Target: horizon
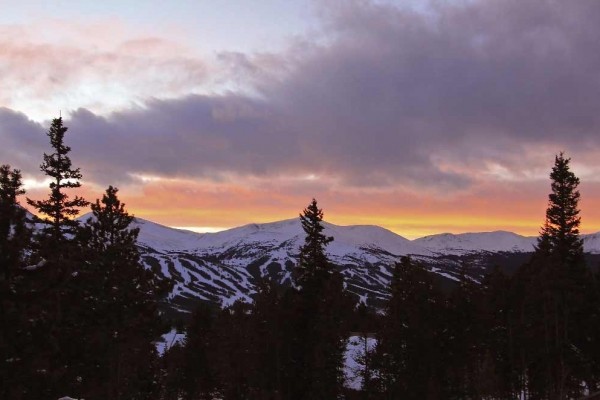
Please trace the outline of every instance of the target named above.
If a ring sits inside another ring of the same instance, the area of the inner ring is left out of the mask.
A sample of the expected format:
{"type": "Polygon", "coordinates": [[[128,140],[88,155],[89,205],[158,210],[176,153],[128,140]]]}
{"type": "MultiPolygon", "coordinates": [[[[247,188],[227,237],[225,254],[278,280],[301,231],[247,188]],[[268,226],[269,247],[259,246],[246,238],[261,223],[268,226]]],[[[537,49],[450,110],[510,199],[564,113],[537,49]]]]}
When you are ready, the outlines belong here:
{"type": "Polygon", "coordinates": [[[550,2],[541,8],[535,0],[512,2],[474,0],[416,1],[391,0],[262,2],[251,5],[240,0],[216,4],[185,2],[173,4],[84,0],[78,3],[29,1],[4,5],[0,21],[0,65],[4,75],[0,85],[0,163],[22,170],[28,198],[45,198],[48,184],[39,169],[43,153],[50,150],[46,135],[51,117],[63,114],[74,167],[81,167],[83,187],[77,193],[90,200],[100,197],[108,185],[116,186],[129,212],[162,225],[220,230],[247,224],[281,220],[300,213],[314,196],[325,213],[325,219],[337,225],[377,225],[409,239],[447,232],[455,234],[501,230],[536,237],[543,223],[550,190],[549,174],[555,155],[564,150],[574,172],[581,180],[581,233],[600,232],[600,121],[595,104],[600,104],[599,60],[592,45],[600,40],[600,3],[591,0],[572,3],[550,2]]]}
{"type": "MultiPolygon", "coordinates": [[[[224,232],[230,230],[253,224],[260,225],[265,225],[282,221],[271,221],[269,222],[244,224],[240,226],[225,228],[190,227],[165,226],[173,229],[187,231],[200,234],[208,233],[208,234],[224,232]]],[[[458,233],[446,232],[441,232],[423,236],[410,237],[390,230],[387,230],[401,237],[412,241],[432,236],[449,235],[473,234],[494,233],[506,233],[515,234],[525,238],[536,238],[537,236],[520,235],[514,232],[502,230],[465,232],[458,233]]],[[[341,227],[351,227],[372,226],[387,229],[376,225],[344,225],[332,224],[341,227]]],[[[581,233],[582,236],[588,235],[592,235],[599,232],[593,232],[589,233],[581,233]]],[[[324,220],[325,223],[331,223],[325,220],[324,220]]]]}
{"type": "MultiPolygon", "coordinates": [[[[208,233],[210,234],[223,232],[252,225],[266,225],[298,220],[300,218],[286,218],[275,220],[260,222],[249,222],[234,226],[228,227],[207,227],[185,226],[175,226],[165,225],[144,217],[143,216],[133,215],[134,218],[160,225],[167,228],[191,232],[201,234],[208,233]]],[[[411,241],[431,236],[450,235],[473,234],[496,233],[506,233],[515,234],[525,238],[536,238],[540,235],[524,235],[511,231],[499,229],[483,231],[446,232],[438,232],[422,236],[410,236],[391,230],[379,225],[371,224],[338,224],[330,221],[325,218],[322,222],[339,227],[376,227],[385,229],[403,238],[411,241]]],[[[92,213],[91,210],[80,215],[75,219],[82,219],[92,213]]],[[[593,235],[599,232],[580,232],[580,236],[593,235]]]]}

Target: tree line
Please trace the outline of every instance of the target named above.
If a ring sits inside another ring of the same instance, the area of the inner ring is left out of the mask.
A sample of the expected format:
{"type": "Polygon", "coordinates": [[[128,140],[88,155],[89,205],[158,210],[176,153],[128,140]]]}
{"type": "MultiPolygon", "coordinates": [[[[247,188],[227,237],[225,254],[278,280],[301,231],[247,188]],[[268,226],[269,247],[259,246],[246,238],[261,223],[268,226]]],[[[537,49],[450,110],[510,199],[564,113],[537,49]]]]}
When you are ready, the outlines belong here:
{"type": "Polygon", "coordinates": [[[253,303],[238,302],[224,309],[206,304],[200,305],[187,323],[185,341],[168,349],[162,357],[156,353],[155,342],[169,327],[159,311],[158,302],[170,291],[170,281],[158,279],[142,265],[136,242],[140,230],[131,226],[133,218],[118,197],[118,190],[110,185],[101,199],[91,203],[68,192],[81,186],[82,173],[71,164],[62,118],[54,119],[48,132],[52,153],[44,154],[41,169],[50,180],[48,198],[26,201],[40,217],[30,216],[18,202],[24,193],[21,172],[3,164],[0,169],[0,399],[50,399],[66,396],[89,399],[372,399],[505,399],[558,400],[575,398],[600,389],[600,301],[597,275],[585,264],[580,230],[578,179],[570,169],[570,160],[559,153],[550,174],[551,186],[546,217],[532,258],[510,276],[496,267],[479,283],[464,273],[453,291],[442,290],[427,267],[407,256],[394,266],[388,303],[381,313],[356,304],[357,299],[345,291],[343,277],[327,259],[326,246],[334,239],[324,234],[323,213],[314,199],[299,216],[306,237],[293,272],[292,286],[284,287],[266,279],[258,283],[253,303]],[[375,337],[377,345],[364,351],[359,358],[362,389],[352,390],[344,387],[344,355],[350,331],[375,337]],[[81,224],[75,217],[90,204],[93,215],[81,224]]]}
{"type": "Polygon", "coordinates": [[[370,367],[364,371],[363,399],[507,399],[550,400],[577,399],[600,390],[600,306],[598,276],[585,263],[582,240],[579,234],[579,180],[570,169],[570,160],[562,154],[557,155],[550,175],[551,185],[546,216],[532,257],[510,277],[497,267],[491,270],[480,283],[463,274],[457,287],[449,294],[444,293],[435,283],[425,266],[406,257],[395,266],[391,286],[391,296],[376,335],[378,342],[373,352],[363,355],[370,367]]]}
{"type": "Polygon", "coordinates": [[[441,287],[432,272],[420,262],[404,257],[394,266],[390,286],[390,298],[382,313],[377,313],[349,298],[343,289],[343,280],[327,260],[325,247],[333,239],[323,236],[322,213],[314,199],[301,216],[307,242],[301,249],[295,287],[282,288],[267,282],[261,283],[253,304],[236,303],[232,308],[212,312],[204,308],[195,313],[185,344],[173,347],[165,356],[166,366],[163,372],[174,380],[166,383],[167,399],[212,399],[217,393],[228,399],[404,399],[408,400],[481,399],[563,400],[575,399],[600,390],[600,305],[598,277],[585,263],[582,240],[579,234],[579,180],[570,169],[570,160],[561,153],[556,158],[551,174],[551,188],[546,216],[532,257],[510,276],[496,266],[479,282],[468,276],[465,264],[456,287],[450,291],[441,287]],[[351,390],[343,386],[343,353],[350,332],[364,332],[363,340],[373,336],[377,345],[372,349],[367,346],[358,359],[362,386],[360,390],[351,390]]]}
{"type": "Polygon", "coordinates": [[[63,142],[67,129],[60,118],[53,120],[48,133],[52,152],[44,155],[40,169],[50,180],[48,197],[43,200],[26,199],[28,204],[41,216],[28,215],[17,199],[24,194],[21,172],[6,165],[0,166],[0,399],[54,399],[65,396],[90,399],[137,399],[148,398],[158,391],[160,365],[153,342],[164,329],[156,303],[169,290],[167,281],[159,281],[141,265],[136,243],[139,230],[129,226],[133,219],[118,198],[116,188],[109,186],[102,198],[91,204],[79,196],[70,197],[69,191],[81,186],[82,175],[79,168],[73,167],[69,154],[71,149],[63,142]],[[91,205],[92,217],[80,224],[74,217],[87,205],[91,205]]]}

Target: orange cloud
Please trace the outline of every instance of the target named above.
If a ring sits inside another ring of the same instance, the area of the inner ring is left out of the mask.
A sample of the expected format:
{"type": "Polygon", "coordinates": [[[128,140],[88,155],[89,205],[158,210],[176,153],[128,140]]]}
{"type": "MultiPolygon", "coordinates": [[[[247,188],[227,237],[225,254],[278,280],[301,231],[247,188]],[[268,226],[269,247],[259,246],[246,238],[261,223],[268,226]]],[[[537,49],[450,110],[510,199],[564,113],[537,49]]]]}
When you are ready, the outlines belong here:
{"type": "MultiPolygon", "coordinates": [[[[355,188],[332,188],[309,183],[304,185],[286,180],[249,178],[243,181],[214,182],[179,179],[156,179],[121,187],[119,195],[129,211],[137,216],[170,226],[185,227],[229,228],[249,223],[260,223],[292,218],[296,218],[312,197],[316,197],[324,211],[326,221],[342,225],[369,224],[382,226],[408,238],[414,238],[436,233],[449,232],[455,233],[479,231],[506,230],[525,235],[537,236],[544,219],[550,180],[523,182],[491,182],[478,185],[472,191],[445,196],[415,193],[400,188],[385,190],[359,190],[355,188]]],[[[600,210],[593,205],[600,196],[600,183],[583,181],[580,187],[581,199],[582,232],[587,233],[600,231],[600,210]]],[[[69,194],[79,194],[92,201],[101,196],[105,189],[89,184],[69,194]]],[[[47,188],[36,187],[29,190],[27,197],[38,199],[47,197],[47,188]]]]}
{"type": "MultiPolygon", "coordinates": [[[[448,197],[434,197],[409,193],[400,189],[376,193],[351,189],[318,189],[311,193],[311,187],[290,191],[283,182],[277,185],[267,182],[247,184],[243,182],[212,183],[187,180],[160,180],[147,182],[141,185],[121,188],[120,195],[130,212],[137,216],[170,226],[186,227],[232,227],[255,222],[267,222],[297,217],[314,195],[324,210],[326,220],[340,225],[363,224],[380,225],[408,238],[413,238],[435,233],[502,230],[507,230],[527,235],[536,235],[543,221],[549,187],[548,182],[521,183],[506,185],[482,185],[472,192],[448,197]]],[[[582,185],[582,213],[584,231],[590,232],[600,230],[600,214],[593,207],[588,210],[585,194],[595,197],[600,194],[600,184],[582,185]]],[[[101,196],[101,188],[91,188],[80,192],[90,199],[101,196]]]]}

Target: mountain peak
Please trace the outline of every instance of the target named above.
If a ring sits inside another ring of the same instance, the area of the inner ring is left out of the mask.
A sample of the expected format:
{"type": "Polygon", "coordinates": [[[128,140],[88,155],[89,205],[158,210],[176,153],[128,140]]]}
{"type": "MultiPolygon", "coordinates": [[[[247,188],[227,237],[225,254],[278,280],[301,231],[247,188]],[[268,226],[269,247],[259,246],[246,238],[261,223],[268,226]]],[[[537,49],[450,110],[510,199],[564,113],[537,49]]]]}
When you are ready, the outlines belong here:
{"type": "MultiPolygon", "coordinates": [[[[305,236],[299,218],[265,223],[254,223],[214,233],[199,233],[168,227],[136,217],[133,225],[140,228],[139,242],[143,263],[159,275],[173,280],[175,285],[167,301],[175,312],[189,312],[197,301],[209,301],[214,303],[229,304],[240,299],[248,301],[256,289],[257,282],[264,277],[284,285],[291,285],[294,267],[305,236]]],[[[388,287],[394,264],[407,254],[423,263],[443,280],[458,280],[464,263],[468,262],[472,279],[480,280],[490,263],[502,262],[506,267],[523,260],[523,256],[533,251],[537,239],[503,231],[452,234],[447,233],[410,240],[379,226],[369,225],[342,226],[323,221],[325,235],[334,237],[334,241],[327,246],[326,251],[330,260],[344,277],[348,291],[357,295],[363,303],[381,305],[388,295],[388,287]]],[[[600,234],[584,236],[586,251],[600,253],[600,234]]]]}

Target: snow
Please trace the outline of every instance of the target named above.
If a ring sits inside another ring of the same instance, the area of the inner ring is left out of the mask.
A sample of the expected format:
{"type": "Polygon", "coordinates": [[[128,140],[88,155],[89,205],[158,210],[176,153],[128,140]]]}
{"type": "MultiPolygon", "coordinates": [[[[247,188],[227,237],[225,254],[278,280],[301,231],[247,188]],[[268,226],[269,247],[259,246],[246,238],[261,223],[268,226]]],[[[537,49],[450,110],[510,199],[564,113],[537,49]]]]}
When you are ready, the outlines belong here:
{"type": "MultiPolygon", "coordinates": [[[[299,219],[294,219],[262,224],[251,224],[215,233],[199,233],[171,228],[138,218],[136,218],[134,225],[140,227],[139,242],[156,250],[163,251],[193,251],[201,253],[217,248],[224,249],[245,244],[259,243],[264,244],[277,244],[285,242],[297,250],[304,241],[304,234],[299,219]]],[[[428,250],[386,229],[375,226],[338,226],[324,222],[325,234],[336,239],[329,245],[328,251],[331,255],[344,256],[350,251],[355,251],[361,247],[377,247],[396,255],[403,254],[428,254],[428,250]]]]}
{"type": "Polygon", "coordinates": [[[373,351],[376,345],[376,339],[372,338],[365,338],[361,336],[351,336],[347,343],[344,361],[345,386],[352,389],[359,390],[362,386],[362,378],[360,375],[364,367],[360,365],[359,358],[364,355],[365,349],[365,339],[366,341],[367,351],[373,351]]]}
{"type": "MultiPolygon", "coordinates": [[[[420,255],[429,256],[442,253],[459,255],[475,252],[533,252],[537,238],[528,237],[505,231],[483,232],[455,234],[447,233],[427,236],[413,240],[409,240],[386,229],[370,225],[340,226],[324,222],[324,234],[335,237],[328,247],[328,253],[335,257],[343,257],[349,254],[358,254],[364,257],[371,257],[364,251],[371,248],[383,250],[394,255],[420,255]]],[[[156,250],[169,252],[182,251],[205,253],[217,249],[222,250],[236,246],[257,244],[270,245],[285,243],[296,252],[303,242],[304,236],[299,218],[263,224],[250,224],[214,233],[201,233],[171,228],[138,218],[134,225],[140,227],[139,242],[156,250]]],[[[586,251],[600,254],[600,233],[583,235],[586,251]]]]}
{"type": "MultiPolygon", "coordinates": [[[[139,242],[144,255],[156,261],[151,265],[158,267],[162,276],[173,279],[175,286],[169,297],[172,301],[176,297],[207,299],[229,305],[237,300],[250,301],[250,295],[255,292],[255,277],[251,275],[257,273],[261,276],[269,276],[268,266],[275,262],[282,268],[276,278],[282,283],[291,281],[290,269],[286,262],[295,262],[305,236],[299,218],[260,224],[250,224],[216,233],[201,233],[171,228],[136,217],[133,225],[140,228],[139,242]],[[256,270],[248,269],[254,263],[256,270]]],[[[331,262],[342,267],[342,272],[352,279],[351,287],[365,302],[367,294],[373,294],[378,298],[386,297],[384,292],[378,293],[377,288],[388,286],[391,275],[391,268],[403,255],[408,255],[427,264],[432,263],[432,272],[456,281],[457,277],[449,273],[442,264],[435,268],[437,257],[452,255],[460,256],[485,252],[532,252],[536,243],[536,237],[527,237],[503,231],[455,234],[446,233],[410,240],[381,227],[369,225],[343,226],[323,222],[325,235],[335,237],[326,250],[331,262]]],[[[586,251],[600,254],[600,233],[583,236],[586,251]]]]}
{"type": "Polygon", "coordinates": [[[600,254],[600,232],[596,233],[586,235],[582,235],[583,240],[584,244],[584,250],[587,252],[595,254],[600,254]]]}
{"type": "Polygon", "coordinates": [[[26,266],[22,268],[23,270],[30,271],[34,271],[39,269],[45,265],[46,265],[47,261],[44,259],[43,259],[37,263],[38,264],[26,266]]]}
{"type": "MultiPolygon", "coordinates": [[[[331,256],[343,258],[349,254],[359,255],[368,261],[371,256],[364,251],[371,248],[383,250],[394,255],[418,255],[429,256],[439,254],[447,254],[461,255],[476,252],[532,252],[536,243],[536,237],[528,237],[505,231],[482,232],[457,234],[445,233],[427,236],[413,240],[409,240],[395,233],[381,227],[370,225],[340,226],[323,221],[324,234],[335,237],[328,247],[328,252],[331,256]]],[[[217,249],[222,250],[236,246],[257,244],[270,245],[285,243],[296,252],[303,242],[304,234],[298,218],[262,224],[250,224],[214,233],[201,233],[171,228],[136,217],[134,225],[140,228],[139,242],[156,250],[168,252],[182,251],[204,253],[217,249]]],[[[600,253],[600,233],[582,235],[586,252],[600,253]]]]}
{"type": "Polygon", "coordinates": [[[182,230],[168,227],[136,217],[132,226],[140,228],[140,233],[138,239],[140,243],[159,251],[181,251],[195,248],[202,239],[205,234],[182,230]]]}
{"type": "Polygon", "coordinates": [[[178,333],[176,329],[172,329],[171,331],[167,333],[162,335],[161,341],[156,342],[156,348],[158,353],[162,356],[168,349],[172,347],[176,344],[183,344],[185,340],[185,333],[178,333]]]}
{"type": "Polygon", "coordinates": [[[486,232],[455,234],[445,233],[436,235],[432,235],[416,239],[412,242],[419,244],[433,252],[448,255],[461,255],[471,253],[484,251],[491,252],[533,252],[537,239],[534,237],[525,237],[511,232],[501,231],[495,231],[493,232],[486,232]]]}

